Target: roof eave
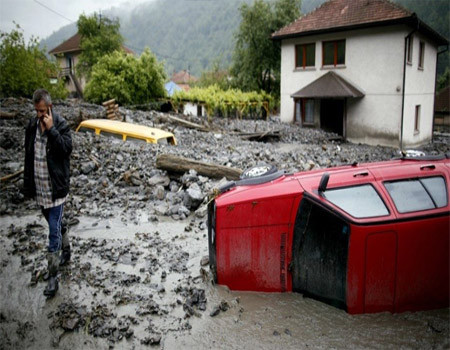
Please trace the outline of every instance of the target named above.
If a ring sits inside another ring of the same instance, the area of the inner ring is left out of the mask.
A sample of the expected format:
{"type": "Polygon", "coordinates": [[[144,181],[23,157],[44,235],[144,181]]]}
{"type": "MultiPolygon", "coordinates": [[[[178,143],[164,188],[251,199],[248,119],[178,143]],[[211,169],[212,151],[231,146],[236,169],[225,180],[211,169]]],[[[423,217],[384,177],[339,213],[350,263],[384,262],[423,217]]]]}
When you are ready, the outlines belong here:
{"type": "Polygon", "coordinates": [[[449,44],[448,40],[434,30],[423,22],[413,13],[411,16],[389,20],[374,22],[356,24],[338,27],[333,27],[316,30],[308,31],[297,33],[293,33],[282,35],[274,35],[270,38],[273,40],[281,40],[294,38],[315,35],[347,31],[351,30],[362,29],[373,27],[377,27],[388,26],[398,24],[406,24],[418,28],[424,32],[428,36],[439,46],[449,44]]]}
{"type": "Polygon", "coordinates": [[[47,53],[55,55],[66,53],[78,52],[77,51],[81,52],[82,51],[78,48],[74,48],[76,49],[64,50],[58,51],[52,50],[47,53]]]}

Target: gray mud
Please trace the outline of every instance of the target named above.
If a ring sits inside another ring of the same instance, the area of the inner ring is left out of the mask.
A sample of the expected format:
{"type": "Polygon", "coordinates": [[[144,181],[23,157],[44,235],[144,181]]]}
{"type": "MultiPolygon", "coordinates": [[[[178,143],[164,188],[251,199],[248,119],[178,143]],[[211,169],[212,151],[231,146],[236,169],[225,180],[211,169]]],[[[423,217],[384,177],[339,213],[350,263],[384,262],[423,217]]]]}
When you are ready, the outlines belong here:
{"type": "MultiPolygon", "coordinates": [[[[275,164],[278,168],[290,172],[349,163],[389,159],[399,155],[394,148],[357,145],[340,141],[332,134],[282,123],[275,117],[266,121],[213,119],[211,132],[201,132],[170,124],[162,113],[120,109],[128,120],[173,131],[178,140],[178,146],[138,144],[73,132],[71,192],[65,206],[65,216],[70,228],[72,248],[72,262],[60,270],[60,288],[55,298],[47,300],[42,293],[45,288],[47,225],[32,200],[25,200],[20,191],[22,180],[18,177],[0,185],[0,349],[139,349],[143,348],[184,349],[449,349],[449,309],[397,314],[384,313],[352,316],[338,309],[295,293],[280,294],[232,292],[211,282],[207,258],[208,253],[205,205],[209,191],[226,180],[210,179],[192,172],[177,176],[155,168],[155,159],[161,152],[243,169],[261,162],[275,164]],[[245,141],[236,136],[235,131],[249,132],[279,130],[281,137],[270,143],[245,141]]],[[[18,113],[13,120],[0,120],[0,177],[19,171],[23,162],[23,128],[33,111],[31,101],[24,99],[4,99],[0,101],[2,110],[18,113]]],[[[74,128],[82,118],[104,118],[104,107],[73,101],[55,103],[55,112],[62,114],[74,128]]],[[[422,148],[430,155],[449,151],[449,139],[444,137],[422,148]]],[[[191,117],[192,122],[205,123],[202,119],[191,117]]]]}
{"type": "Polygon", "coordinates": [[[333,307],[295,293],[266,293],[232,292],[225,287],[212,285],[207,267],[201,267],[201,260],[207,253],[206,230],[198,228],[204,223],[200,220],[182,222],[164,218],[156,223],[125,224],[120,219],[104,220],[82,216],[79,223],[71,228],[74,258],[69,266],[62,269],[60,276],[60,290],[55,298],[48,300],[41,294],[46,284],[40,276],[45,270],[44,257],[46,224],[37,212],[21,217],[3,216],[0,234],[1,258],[0,281],[0,337],[4,349],[45,349],[53,347],[65,349],[138,349],[144,347],[168,349],[359,349],[445,349],[449,347],[449,309],[422,312],[395,314],[386,313],[353,316],[333,307]]]}

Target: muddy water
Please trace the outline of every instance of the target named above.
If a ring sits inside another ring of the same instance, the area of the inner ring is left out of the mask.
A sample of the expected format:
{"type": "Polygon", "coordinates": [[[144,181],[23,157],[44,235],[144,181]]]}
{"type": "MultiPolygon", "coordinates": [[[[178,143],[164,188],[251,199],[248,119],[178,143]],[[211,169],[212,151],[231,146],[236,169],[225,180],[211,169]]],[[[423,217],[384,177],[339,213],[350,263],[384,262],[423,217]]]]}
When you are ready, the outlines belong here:
{"type": "Polygon", "coordinates": [[[20,217],[0,217],[0,349],[47,349],[53,346],[63,349],[138,349],[147,347],[145,339],[159,334],[162,340],[151,348],[176,349],[364,349],[449,349],[449,309],[391,315],[387,313],[351,316],[340,310],[298,294],[272,294],[229,291],[226,287],[213,285],[200,271],[200,259],[208,253],[204,220],[173,221],[160,218],[159,223],[148,222],[146,216],[142,215],[140,225],[123,223],[118,217],[109,219],[80,218],[80,223],[71,228],[74,254],[71,265],[61,271],[60,290],[55,298],[48,300],[41,294],[46,284],[42,281],[33,286],[29,284],[32,273],[44,267],[45,242],[35,251],[17,251],[17,241],[22,239],[22,246],[32,246],[32,241],[11,233],[11,224],[24,231],[28,224],[29,232],[38,237],[46,232],[46,222],[35,213],[20,217]],[[133,330],[132,337],[120,339],[103,335],[95,336],[96,329],[91,329],[95,314],[91,310],[97,310],[101,304],[113,315],[104,319],[104,324],[110,325],[134,319],[129,328],[133,330]],[[85,319],[91,320],[65,332],[57,322],[60,305],[69,302],[92,312],[85,319]],[[194,312],[191,316],[183,307],[187,297],[179,289],[192,288],[205,290],[207,300],[205,312],[194,306],[194,312]],[[221,303],[228,303],[228,309],[211,318],[209,313],[221,303]],[[150,301],[158,305],[159,313],[147,313],[145,309],[150,301]]]}

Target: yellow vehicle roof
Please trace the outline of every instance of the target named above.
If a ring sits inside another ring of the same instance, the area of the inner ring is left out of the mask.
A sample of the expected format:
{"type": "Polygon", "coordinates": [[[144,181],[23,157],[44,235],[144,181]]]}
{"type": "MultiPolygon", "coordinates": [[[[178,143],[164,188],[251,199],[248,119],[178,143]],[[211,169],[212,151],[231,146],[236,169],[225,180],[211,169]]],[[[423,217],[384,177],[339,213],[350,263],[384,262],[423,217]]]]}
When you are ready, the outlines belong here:
{"type": "Polygon", "coordinates": [[[145,140],[149,143],[157,143],[158,140],[163,139],[168,139],[169,143],[176,145],[176,140],[173,134],[162,130],[141,125],[106,119],[92,119],[88,120],[82,121],[76,130],[78,132],[81,127],[87,128],[95,130],[95,134],[101,134],[101,131],[104,131],[125,136],[122,140],[126,140],[127,136],[145,140]]]}

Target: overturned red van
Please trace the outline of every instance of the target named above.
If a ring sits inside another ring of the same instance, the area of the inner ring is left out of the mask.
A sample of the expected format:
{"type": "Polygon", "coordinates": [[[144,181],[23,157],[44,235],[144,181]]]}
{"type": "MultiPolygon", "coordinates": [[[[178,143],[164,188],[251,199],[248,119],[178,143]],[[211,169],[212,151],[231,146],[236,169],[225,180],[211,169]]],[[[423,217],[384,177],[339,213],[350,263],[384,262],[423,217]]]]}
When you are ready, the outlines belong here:
{"type": "Polygon", "coordinates": [[[344,309],[350,314],[369,313],[387,311],[396,312],[425,310],[449,306],[449,256],[450,210],[449,202],[450,160],[449,155],[441,156],[410,158],[367,164],[355,164],[335,168],[287,174],[270,167],[250,169],[241,180],[229,183],[220,189],[221,193],[210,204],[208,210],[208,235],[210,267],[218,284],[226,285],[232,290],[272,292],[298,292],[344,309]]]}

